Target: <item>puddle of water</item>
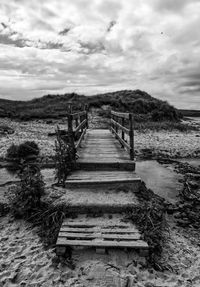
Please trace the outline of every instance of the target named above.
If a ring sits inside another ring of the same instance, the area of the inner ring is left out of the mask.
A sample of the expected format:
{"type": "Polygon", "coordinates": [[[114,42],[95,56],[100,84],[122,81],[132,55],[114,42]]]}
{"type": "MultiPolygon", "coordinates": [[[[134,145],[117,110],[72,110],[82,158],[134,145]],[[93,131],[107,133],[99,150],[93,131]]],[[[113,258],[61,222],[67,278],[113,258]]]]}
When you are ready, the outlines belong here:
{"type": "Polygon", "coordinates": [[[195,167],[200,167],[200,158],[194,159],[186,159],[182,158],[184,159],[178,159],[178,161],[182,162],[187,163],[195,167]]]}
{"type": "Polygon", "coordinates": [[[13,173],[7,172],[9,171],[5,168],[1,168],[0,171],[0,185],[4,184],[5,182],[16,181],[17,179],[17,175],[16,177],[15,173],[13,173]]]}
{"type": "Polygon", "coordinates": [[[175,202],[177,201],[177,197],[179,193],[179,190],[182,189],[182,184],[178,181],[183,177],[173,171],[172,167],[168,166],[164,166],[158,163],[157,161],[153,160],[146,161],[142,161],[136,162],[136,172],[146,184],[146,186],[154,191],[155,193],[171,202],[175,202]]]}

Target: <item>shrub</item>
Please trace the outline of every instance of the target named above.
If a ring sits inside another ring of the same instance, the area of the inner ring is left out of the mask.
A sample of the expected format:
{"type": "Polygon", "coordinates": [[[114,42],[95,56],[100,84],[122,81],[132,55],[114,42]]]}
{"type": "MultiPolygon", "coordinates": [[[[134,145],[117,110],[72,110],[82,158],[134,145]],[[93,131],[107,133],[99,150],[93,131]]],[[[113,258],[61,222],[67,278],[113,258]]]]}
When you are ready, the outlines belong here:
{"type": "Polygon", "coordinates": [[[38,229],[38,233],[39,235],[47,246],[51,245],[56,243],[57,237],[62,224],[63,220],[68,214],[68,209],[67,205],[61,203],[61,204],[56,205],[48,204],[43,204],[28,220],[32,222],[33,226],[35,226],[39,227],[38,229]]]}
{"type": "Polygon", "coordinates": [[[7,152],[6,157],[12,159],[20,161],[20,159],[24,159],[29,156],[38,156],[39,154],[39,148],[37,144],[33,141],[27,141],[19,145],[12,144],[8,149],[7,152]]]}
{"type": "Polygon", "coordinates": [[[39,148],[37,144],[33,141],[27,141],[19,145],[18,150],[18,157],[22,158],[26,158],[25,157],[34,155],[37,156],[39,155],[39,148]]]}
{"type": "Polygon", "coordinates": [[[18,146],[14,144],[12,144],[8,149],[6,155],[7,158],[15,159],[18,158],[18,146]]]}
{"type": "Polygon", "coordinates": [[[76,153],[75,149],[73,145],[73,139],[68,135],[63,136],[61,135],[61,131],[57,127],[56,134],[57,139],[55,142],[55,164],[56,174],[55,178],[58,182],[64,186],[65,186],[65,181],[69,173],[75,168],[76,162],[76,153]]]}
{"type": "Polygon", "coordinates": [[[38,166],[34,165],[25,165],[22,169],[19,174],[20,181],[19,185],[15,186],[15,188],[9,189],[8,194],[8,198],[10,203],[11,211],[13,212],[14,216],[21,218],[26,218],[30,216],[34,211],[36,209],[40,206],[40,201],[41,197],[44,193],[44,185],[43,178],[41,174],[40,169],[38,166]]]}

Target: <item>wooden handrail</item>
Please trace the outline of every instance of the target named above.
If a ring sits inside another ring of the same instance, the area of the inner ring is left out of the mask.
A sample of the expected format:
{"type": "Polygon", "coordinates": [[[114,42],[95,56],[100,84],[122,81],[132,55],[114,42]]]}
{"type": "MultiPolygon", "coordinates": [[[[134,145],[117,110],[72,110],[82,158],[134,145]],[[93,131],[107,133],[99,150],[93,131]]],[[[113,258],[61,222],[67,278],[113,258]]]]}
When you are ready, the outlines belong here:
{"type": "Polygon", "coordinates": [[[116,136],[116,137],[120,142],[126,149],[130,150],[130,147],[128,143],[126,142],[118,135],[113,127],[111,127],[111,129],[116,136]]]}
{"type": "Polygon", "coordinates": [[[76,150],[80,145],[82,140],[83,139],[87,129],[87,126],[83,131],[78,141],[75,145],[76,150]]]}
{"type": "Polygon", "coordinates": [[[67,113],[68,121],[68,133],[73,142],[73,146],[77,149],[79,147],[88,127],[88,114],[86,110],[74,113],[72,113],[72,107],[70,103],[68,110],[68,115],[67,113]],[[77,142],[77,135],[79,135],[78,140],[77,142]],[[75,121],[75,124],[72,123],[75,121]]]}
{"type": "Polygon", "coordinates": [[[79,131],[85,126],[86,126],[86,124],[87,120],[85,118],[76,128],[74,132],[75,137],[79,131]]]}
{"type": "Polygon", "coordinates": [[[82,111],[82,112],[73,113],[72,116],[73,120],[77,119],[84,115],[86,115],[87,112],[86,111],[82,111]]]}
{"type": "Polygon", "coordinates": [[[130,133],[129,129],[128,129],[122,125],[120,124],[116,121],[112,119],[111,118],[111,122],[114,126],[115,124],[119,129],[124,130],[122,131],[129,135],[129,131],[130,133]]]}
{"type": "Polygon", "coordinates": [[[129,151],[131,161],[132,160],[134,160],[134,140],[133,121],[133,115],[130,113],[123,113],[119,112],[111,111],[111,119],[110,123],[111,125],[111,129],[112,133],[114,133],[116,138],[117,138],[123,147],[129,151]],[[129,137],[129,145],[125,140],[125,132],[129,137]],[[130,128],[125,127],[125,121],[127,122],[128,119],[129,127],[130,128]],[[121,131],[121,136],[119,135],[118,130],[119,128],[121,131]]]}
{"type": "Polygon", "coordinates": [[[129,113],[123,113],[119,112],[111,111],[111,115],[115,115],[114,116],[126,119],[129,119],[129,113]]]}

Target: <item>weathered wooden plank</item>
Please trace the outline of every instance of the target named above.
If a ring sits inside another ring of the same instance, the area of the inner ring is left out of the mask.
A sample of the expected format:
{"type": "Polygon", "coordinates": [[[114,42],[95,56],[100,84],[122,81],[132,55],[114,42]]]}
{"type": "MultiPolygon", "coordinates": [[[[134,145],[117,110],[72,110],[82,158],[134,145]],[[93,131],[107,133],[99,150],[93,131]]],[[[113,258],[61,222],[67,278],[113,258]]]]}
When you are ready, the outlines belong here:
{"type": "Polygon", "coordinates": [[[131,227],[133,226],[129,224],[131,223],[122,223],[124,222],[117,224],[113,224],[115,225],[111,224],[99,223],[98,224],[90,222],[85,222],[79,221],[81,222],[75,221],[76,222],[72,221],[71,222],[68,220],[64,220],[62,225],[64,226],[65,225],[73,227],[83,227],[81,228],[86,227],[86,228],[89,227],[93,227],[100,226],[102,229],[102,227],[107,228],[113,227],[116,228],[114,227],[125,228],[131,227]]]}
{"type": "Polygon", "coordinates": [[[93,232],[95,233],[72,233],[68,232],[60,231],[59,236],[59,238],[65,237],[63,238],[74,238],[79,239],[77,238],[87,239],[91,239],[100,238],[116,240],[138,240],[142,237],[141,236],[139,233],[135,233],[130,235],[131,234],[109,234],[98,232],[100,233],[93,232]]]}
{"type": "Polygon", "coordinates": [[[135,173],[131,171],[112,171],[112,170],[108,172],[109,171],[93,171],[87,172],[83,170],[79,170],[81,171],[75,171],[71,174],[68,176],[68,180],[81,179],[79,180],[94,179],[103,179],[101,178],[108,179],[117,179],[115,178],[122,179],[134,179],[140,181],[141,181],[139,177],[137,177],[135,173]]]}
{"type": "Polygon", "coordinates": [[[120,248],[118,247],[125,248],[144,249],[148,249],[148,244],[142,240],[127,241],[123,241],[105,240],[98,239],[96,240],[68,240],[65,238],[58,238],[56,246],[78,246],[97,247],[110,247],[114,248],[115,247],[120,248]]]}
{"type": "MultiPolygon", "coordinates": [[[[128,228],[113,228],[115,229],[101,227],[101,232],[107,234],[113,234],[111,233],[120,234],[131,234],[138,233],[138,230],[134,228],[136,227],[128,228]]],[[[64,232],[68,232],[79,233],[79,232],[84,233],[93,233],[97,231],[100,227],[92,227],[88,228],[76,227],[63,226],[63,224],[60,230],[60,231],[64,232]]]]}
{"type": "Polygon", "coordinates": [[[134,179],[102,179],[104,178],[100,179],[96,179],[92,178],[94,179],[83,180],[85,179],[81,180],[71,179],[65,181],[66,184],[71,185],[81,185],[98,184],[96,185],[101,184],[109,184],[126,183],[134,183],[137,181],[134,179]]]}

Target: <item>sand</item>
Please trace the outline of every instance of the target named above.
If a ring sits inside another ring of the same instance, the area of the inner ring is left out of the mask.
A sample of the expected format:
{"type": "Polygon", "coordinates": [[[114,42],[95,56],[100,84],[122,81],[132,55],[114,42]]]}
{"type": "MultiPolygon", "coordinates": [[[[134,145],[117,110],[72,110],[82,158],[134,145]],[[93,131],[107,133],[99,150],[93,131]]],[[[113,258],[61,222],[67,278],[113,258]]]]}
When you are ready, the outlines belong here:
{"type": "Polygon", "coordinates": [[[169,266],[169,271],[161,272],[150,269],[146,267],[145,259],[140,257],[134,252],[126,252],[118,250],[110,250],[109,255],[97,254],[92,249],[78,250],[73,251],[72,256],[74,269],[71,269],[69,264],[65,261],[59,262],[54,253],[54,249],[45,250],[42,243],[35,230],[31,229],[30,225],[22,220],[14,220],[9,216],[0,219],[0,286],[12,287],[17,286],[39,286],[44,287],[57,286],[98,287],[111,286],[121,286],[151,287],[155,286],[170,287],[200,287],[200,277],[199,273],[200,263],[200,247],[197,239],[192,241],[189,232],[185,232],[170,223],[170,238],[166,243],[163,255],[163,260],[169,266]]]}

